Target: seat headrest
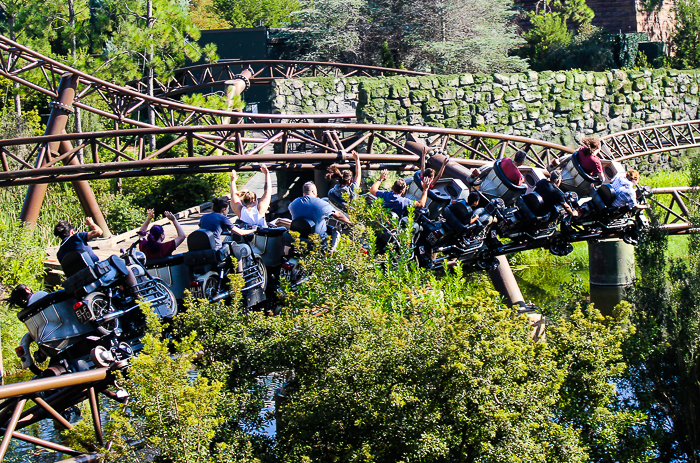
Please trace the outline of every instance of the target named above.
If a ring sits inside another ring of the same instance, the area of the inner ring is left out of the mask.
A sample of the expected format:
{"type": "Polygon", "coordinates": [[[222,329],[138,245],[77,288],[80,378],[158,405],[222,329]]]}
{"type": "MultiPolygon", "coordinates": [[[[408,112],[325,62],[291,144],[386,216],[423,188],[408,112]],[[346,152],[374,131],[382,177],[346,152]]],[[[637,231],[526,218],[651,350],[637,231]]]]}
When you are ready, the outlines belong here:
{"type": "Polygon", "coordinates": [[[315,231],[315,223],[309,219],[303,218],[297,218],[292,221],[290,227],[290,231],[295,231],[299,233],[302,238],[306,238],[315,231]]]}
{"type": "Polygon", "coordinates": [[[413,181],[416,185],[419,191],[423,191],[421,178],[420,171],[416,171],[413,175],[413,181]]]}
{"type": "Polygon", "coordinates": [[[530,211],[536,216],[538,216],[541,209],[544,203],[542,198],[537,192],[533,192],[528,194],[522,195],[521,198],[530,211]]]}
{"type": "Polygon", "coordinates": [[[211,231],[203,229],[198,229],[193,232],[187,237],[187,241],[188,251],[201,251],[206,250],[215,249],[215,239],[214,235],[211,231]]]}
{"type": "Polygon", "coordinates": [[[611,187],[609,184],[604,184],[597,188],[597,191],[606,206],[611,206],[617,196],[616,192],[611,187]]]}
{"type": "Polygon", "coordinates": [[[87,252],[73,251],[66,254],[60,264],[66,276],[69,277],[86,268],[91,267],[94,263],[87,252]]]}
{"type": "Polygon", "coordinates": [[[459,200],[451,204],[446,208],[463,224],[468,224],[471,218],[473,211],[471,207],[463,200],[459,200]]]}

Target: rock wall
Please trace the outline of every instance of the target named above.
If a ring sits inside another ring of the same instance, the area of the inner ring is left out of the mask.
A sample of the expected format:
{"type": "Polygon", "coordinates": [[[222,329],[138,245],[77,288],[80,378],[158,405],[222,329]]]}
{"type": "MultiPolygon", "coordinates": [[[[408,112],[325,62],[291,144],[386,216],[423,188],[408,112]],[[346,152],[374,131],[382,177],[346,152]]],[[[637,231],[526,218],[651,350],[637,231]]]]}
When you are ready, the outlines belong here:
{"type": "MultiPolygon", "coordinates": [[[[600,136],[638,127],[695,119],[698,115],[700,71],[655,70],[617,70],[606,72],[529,72],[514,74],[471,74],[444,76],[370,78],[311,78],[275,82],[273,106],[277,112],[298,113],[344,112],[356,106],[358,122],[385,124],[422,125],[479,130],[524,136],[574,146],[583,136],[592,135],[600,136]]],[[[643,170],[679,167],[683,160],[663,153],[652,160],[641,159],[636,166],[643,170]]]]}
{"type": "Polygon", "coordinates": [[[359,86],[361,82],[368,79],[363,77],[353,78],[314,77],[295,80],[275,80],[272,85],[272,113],[299,114],[342,113],[354,113],[358,104],[359,94],[359,86]]]}

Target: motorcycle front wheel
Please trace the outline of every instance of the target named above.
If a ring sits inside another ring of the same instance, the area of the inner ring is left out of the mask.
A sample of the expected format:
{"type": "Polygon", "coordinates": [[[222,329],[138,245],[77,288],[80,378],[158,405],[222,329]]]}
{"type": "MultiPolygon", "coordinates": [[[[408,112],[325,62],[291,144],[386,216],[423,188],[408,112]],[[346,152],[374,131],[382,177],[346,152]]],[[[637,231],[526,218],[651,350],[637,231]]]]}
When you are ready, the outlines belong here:
{"type": "MultiPolygon", "coordinates": [[[[86,298],[86,302],[89,306],[96,319],[98,319],[114,311],[114,309],[106,295],[99,293],[93,293],[86,298]]],[[[113,319],[97,323],[96,329],[103,337],[112,333],[119,327],[119,322],[117,318],[113,318],[113,319]]]]}

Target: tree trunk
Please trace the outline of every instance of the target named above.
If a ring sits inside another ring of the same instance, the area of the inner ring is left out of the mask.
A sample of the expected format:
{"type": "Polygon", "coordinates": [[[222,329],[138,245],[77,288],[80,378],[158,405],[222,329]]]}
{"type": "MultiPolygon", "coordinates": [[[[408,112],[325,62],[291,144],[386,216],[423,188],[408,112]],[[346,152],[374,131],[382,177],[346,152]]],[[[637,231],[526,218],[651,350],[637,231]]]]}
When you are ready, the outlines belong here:
{"type": "MultiPolygon", "coordinates": [[[[15,111],[18,117],[22,116],[21,100],[19,92],[20,88],[19,83],[15,82],[14,87],[15,90],[14,95],[15,111]]],[[[12,41],[16,41],[15,26],[15,16],[10,14],[9,18],[10,32],[10,38],[12,41]]]]}
{"type": "MultiPolygon", "coordinates": [[[[153,47],[152,43],[153,39],[151,30],[152,30],[155,19],[153,16],[153,0],[147,0],[147,10],[146,14],[147,18],[147,26],[149,30],[149,34],[148,38],[149,42],[149,48],[147,54],[147,60],[146,69],[147,75],[148,95],[152,97],[154,96],[154,81],[153,58],[153,47]]],[[[152,105],[148,105],[148,114],[149,124],[155,125],[155,114],[152,105]]],[[[150,135],[149,140],[149,146],[150,150],[154,150],[156,145],[155,142],[155,135],[150,135]]]]}
{"type": "MultiPolygon", "coordinates": [[[[75,32],[75,19],[74,0],[68,0],[69,22],[71,29],[71,51],[74,63],[77,58],[77,38],[75,32]]],[[[75,129],[76,133],[82,133],[82,124],[80,108],[75,108],[75,129]]],[[[81,163],[83,163],[83,150],[81,147],[78,153],[78,158],[81,163]]],[[[82,145],[82,139],[76,141],[77,145],[82,145]]]]}

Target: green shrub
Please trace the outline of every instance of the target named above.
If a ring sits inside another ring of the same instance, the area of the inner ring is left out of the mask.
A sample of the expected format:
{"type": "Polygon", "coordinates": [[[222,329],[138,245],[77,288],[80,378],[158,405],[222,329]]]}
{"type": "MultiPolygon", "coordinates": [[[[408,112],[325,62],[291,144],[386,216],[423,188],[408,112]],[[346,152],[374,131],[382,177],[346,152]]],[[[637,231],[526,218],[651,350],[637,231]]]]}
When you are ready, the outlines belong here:
{"type": "Polygon", "coordinates": [[[135,228],[140,227],[145,220],[146,216],[145,209],[136,207],[134,204],[137,202],[133,195],[122,195],[106,194],[101,197],[99,203],[106,221],[110,229],[113,234],[120,234],[135,228]]]}

